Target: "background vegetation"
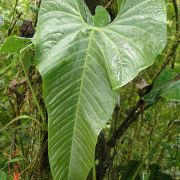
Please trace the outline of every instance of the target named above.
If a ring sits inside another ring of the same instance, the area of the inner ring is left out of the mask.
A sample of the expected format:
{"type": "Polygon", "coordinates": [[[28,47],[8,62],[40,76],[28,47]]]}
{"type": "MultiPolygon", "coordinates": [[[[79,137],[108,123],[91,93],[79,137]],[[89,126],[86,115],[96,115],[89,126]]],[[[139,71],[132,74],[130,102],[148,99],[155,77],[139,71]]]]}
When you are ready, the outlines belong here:
{"type": "MultiPolygon", "coordinates": [[[[166,0],[168,15],[168,43],[166,48],[162,54],[157,58],[153,66],[140,73],[136,79],[121,89],[119,99],[114,110],[112,117],[109,121],[106,128],[101,132],[96,149],[96,158],[95,162],[97,179],[132,179],[134,176],[137,179],[180,179],[180,154],[179,150],[180,146],[179,122],[180,118],[180,103],[177,101],[173,101],[166,97],[163,98],[160,91],[154,91],[153,86],[158,81],[160,86],[165,79],[172,78],[172,73],[176,74],[176,79],[179,79],[178,73],[180,73],[180,15],[179,11],[180,5],[179,1],[173,0],[166,0]]],[[[38,99],[36,99],[30,90],[28,83],[17,56],[10,54],[1,54],[0,57],[0,179],[18,179],[19,176],[23,179],[51,179],[51,175],[49,165],[47,153],[47,115],[43,100],[42,93],[41,77],[33,65],[34,57],[34,51],[32,47],[27,52],[22,54],[23,61],[26,69],[29,80],[38,99]],[[40,103],[40,107],[37,106],[36,100],[40,103]],[[42,114],[46,119],[42,120],[42,114]]],[[[14,35],[26,37],[32,37],[34,33],[37,20],[37,15],[40,4],[40,1],[34,0],[16,0],[12,1],[0,0],[0,45],[9,35],[14,35]]],[[[117,11],[117,5],[115,0],[97,0],[91,1],[86,0],[92,12],[97,4],[102,5],[107,8],[113,18],[115,18],[117,11]]],[[[92,179],[93,170],[87,178],[92,179]]],[[[158,89],[164,88],[159,86],[158,89]]]]}

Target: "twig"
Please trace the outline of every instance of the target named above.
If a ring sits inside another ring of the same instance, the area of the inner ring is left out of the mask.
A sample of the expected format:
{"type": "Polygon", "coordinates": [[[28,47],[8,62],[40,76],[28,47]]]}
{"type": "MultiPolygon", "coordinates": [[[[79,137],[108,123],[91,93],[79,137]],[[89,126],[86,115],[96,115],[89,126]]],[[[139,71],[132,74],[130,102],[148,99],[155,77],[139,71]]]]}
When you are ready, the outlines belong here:
{"type": "Polygon", "coordinates": [[[115,147],[115,145],[116,145],[118,141],[121,137],[126,131],[133,122],[139,117],[140,113],[140,111],[138,111],[138,110],[141,105],[143,101],[139,100],[133,108],[128,111],[126,119],[122,122],[122,123],[116,130],[113,134],[111,138],[107,143],[107,145],[111,147],[115,147]]]}
{"type": "Polygon", "coordinates": [[[23,12],[19,13],[15,20],[12,22],[12,24],[8,30],[8,36],[10,36],[19,18],[21,17],[22,13],[23,12]]]}
{"type": "MultiPolygon", "coordinates": [[[[180,39],[180,37],[177,36],[180,34],[179,32],[180,30],[179,22],[180,24],[179,13],[177,2],[176,0],[172,0],[173,5],[174,9],[175,16],[176,20],[176,33],[175,38],[180,39]]],[[[175,58],[176,56],[175,54],[174,60],[172,62],[171,68],[174,69],[175,62],[175,58]]]]}
{"type": "Polygon", "coordinates": [[[105,9],[110,8],[108,7],[112,4],[113,0],[110,0],[105,7],[105,9]]]}
{"type": "MultiPolygon", "coordinates": [[[[36,27],[38,20],[38,13],[36,13],[34,25],[34,27],[36,27]]],[[[37,7],[39,9],[41,5],[42,0],[39,0],[37,7]]]]}
{"type": "Polygon", "coordinates": [[[26,71],[26,69],[23,62],[22,61],[20,54],[19,56],[19,60],[23,69],[27,82],[29,86],[31,92],[34,100],[39,111],[42,121],[45,122],[45,121],[42,109],[41,110],[41,106],[40,106],[35,93],[33,89],[30,81],[28,75],[26,71]]]}
{"type": "Polygon", "coordinates": [[[10,26],[8,30],[8,36],[10,36],[19,18],[21,17],[22,13],[22,12],[17,15],[16,19],[14,19],[16,14],[16,9],[18,4],[18,0],[16,0],[15,5],[13,11],[13,16],[11,21],[10,26]]]}
{"type": "Polygon", "coordinates": [[[176,32],[178,32],[180,28],[179,25],[180,21],[179,23],[179,12],[177,2],[176,0],[172,0],[172,1],[174,8],[175,15],[176,21],[176,32]]]}

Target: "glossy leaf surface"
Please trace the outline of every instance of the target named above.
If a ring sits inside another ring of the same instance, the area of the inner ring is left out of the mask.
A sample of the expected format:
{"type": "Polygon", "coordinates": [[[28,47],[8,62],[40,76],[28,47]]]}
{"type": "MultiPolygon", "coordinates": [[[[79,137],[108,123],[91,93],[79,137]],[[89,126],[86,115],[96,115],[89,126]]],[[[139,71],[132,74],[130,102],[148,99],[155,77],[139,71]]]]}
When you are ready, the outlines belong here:
{"type": "Polygon", "coordinates": [[[117,90],[130,81],[137,75],[140,70],[144,69],[153,63],[154,59],[163,49],[166,43],[166,12],[165,5],[163,0],[129,0],[123,1],[117,18],[109,25],[102,27],[95,27],[104,24],[103,19],[99,18],[98,23],[93,26],[84,21],[90,22],[92,16],[84,2],[80,0],[43,0],[39,15],[38,27],[34,42],[36,46],[37,58],[37,66],[43,78],[44,90],[44,97],[48,111],[49,151],[49,159],[54,180],[64,180],[68,179],[79,180],[86,178],[92,166],[94,159],[94,152],[98,134],[105,125],[112,113],[117,95],[113,90],[117,90]]]}

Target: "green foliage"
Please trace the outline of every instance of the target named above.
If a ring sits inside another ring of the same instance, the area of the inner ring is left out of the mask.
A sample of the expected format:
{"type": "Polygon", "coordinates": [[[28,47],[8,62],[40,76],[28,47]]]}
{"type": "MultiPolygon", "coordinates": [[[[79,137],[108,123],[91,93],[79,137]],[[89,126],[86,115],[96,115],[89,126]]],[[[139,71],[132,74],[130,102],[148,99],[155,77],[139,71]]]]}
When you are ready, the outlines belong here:
{"type": "Polygon", "coordinates": [[[10,36],[10,38],[9,36],[1,47],[0,50],[1,53],[16,53],[16,54],[20,53],[21,50],[27,46],[30,41],[31,43],[30,39],[18,37],[12,36],[10,36]]]}
{"type": "MultiPolygon", "coordinates": [[[[111,18],[109,14],[105,8],[101,6],[97,6],[95,10],[95,14],[96,15],[92,16],[92,22],[90,22],[93,26],[98,27],[103,27],[109,24],[111,20],[111,18]]],[[[91,17],[90,18],[91,20],[91,17]]]]}
{"type": "Polygon", "coordinates": [[[112,113],[117,95],[110,89],[117,90],[137,76],[138,72],[152,64],[154,59],[163,49],[166,43],[166,14],[165,5],[162,0],[156,1],[128,1],[122,6],[116,19],[110,26],[105,26],[109,21],[107,12],[103,8],[97,7],[95,16],[93,18],[95,27],[85,23],[81,14],[84,6],[79,3],[66,0],[62,3],[56,0],[56,3],[48,1],[43,1],[41,6],[37,31],[34,42],[36,47],[38,61],[37,66],[43,78],[44,90],[44,96],[48,112],[49,134],[49,158],[54,179],[85,179],[93,165],[95,145],[100,131],[105,125],[112,113]],[[106,27],[98,28],[100,26],[106,27]]]}
{"type": "Polygon", "coordinates": [[[150,174],[151,172],[149,179],[150,180],[172,180],[173,178],[168,174],[161,171],[161,169],[158,164],[151,164],[150,167],[150,174]]]}
{"type": "Polygon", "coordinates": [[[180,48],[177,26],[177,13],[180,17],[179,0],[166,0],[167,14],[167,36],[168,42],[165,49],[161,54],[166,38],[165,29],[161,28],[165,21],[164,11],[166,7],[161,4],[162,0],[151,1],[135,0],[86,0],[89,8],[81,0],[75,1],[69,0],[70,6],[64,1],[59,0],[51,1],[44,0],[41,8],[38,0],[0,0],[0,50],[2,46],[5,51],[0,53],[0,179],[12,179],[15,172],[20,173],[20,179],[52,179],[48,158],[48,130],[51,138],[51,161],[53,172],[59,170],[64,172],[68,171],[67,167],[73,167],[76,175],[82,171],[85,177],[93,163],[93,168],[90,172],[87,179],[144,179],[148,180],[155,179],[179,179],[180,170],[179,139],[180,106],[179,99],[180,48]],[[38,11],[40,11],[36,39],[36,51],[28,39],[19,37],[23,22],[32,19],[32,24],[36,27],[38,11]],[[72,160],[73,166],[67,165],[67,149],[77,156],[72,160]],[[152,64],[155,56],[161,52],[152,66],[136,75],[141,70],[152,64]],[[43,87],[40,75],[34,66],[34,61],[43,75],[43,87]],[[114,95],[112,101],[108,101],[107,92],[114,95]],[[46,102],[48,109],[48,114],[42,98],[46,97],[46,102]],[[96,144],[97,135],[103,126],[103,128],[96,144]],[[124,76],[117,81],[117,73],[124,76]],[[54,116],[59,123],[52,124],[54,116]],[[174,2],[177,2],[178,11],[176,13],[174,2]],[[52,3],[52,6],[43,6],[48,2],[52,3]],[[157,22],[160,18],[161,24],[155,23],[153,19],[157,22]],[[50,124],[47,123],[50,111],[50,124]],[[123,67],[123,71],[118,71],[119,67],[123,67]],[[113,139],[115,144],[108,143],[113,139]],[[59,1],[64,2],[57,7],[59,1]],[[146,58],[148,63],[142,64],[146,58]],[[103,107],[108,113],[102,112],[103,107]],[[60,157],[64,164],[59,163],[60,157]],[[90,152],[88,157],[85,151],[90,152]],[[116,92],[112,91],[113,85],[116,92]],[[74,145],[70,146],[73,139],[74,145]],[[74,118],[76,111],[78,116],[74,118]],[[136,80],[131,81],[135,76],[136,80]],[[74,3],[79,4],[74,7],[74,3]],[[116,135],[120,132],[120,137],[116,135]],[[86,148],[82,142],[86,143],[86,148]],[[55,147],[59,147],[56,152],[55,147]],[[126,86],[122,85],[129,82],[126,86]],[[113,112],[115,101],[116,105],[113,112]]]}
{"type": "MultiPolygon", "coordinates": [[[[122,166],[120,164],[119,170],[121,173],[121,179],[124,180],[131,180],[133,175],[135,172],[136,170],[137,172],[138,166],[139,166],[141,162],[140,162],[136,160],[130,160],[126,165],[122,166]]],[[[135,179],[135,180],[139,180],[140,179],[140,175],[138,174],[135,179]]]]}
{"type": "Polygon", "coordinates": [[[7,178],[6,177],[6,173],[2,171],[0,171],[0,179],[2,180],[6,180],[7,178]]]}
{"type": "Polygon", "coordinates": [[[169,84],[163,91],[161,95],[163,97],[176,101],[180,101],[180,80],[176,81],[174,81],[169,84]]]}
{"type": "Polygon", "coordinates": [[[153,104],[161,97],[162,97],[173,100],[177,101],[180,100],[180,84],[179,75],[175,76],[174,72],[172,70],[168,69],[163,71],[161,71],[163,72],[159,75],[154,83],[153,87],[150,93],[149,93],[143,97],[144,98],[142,99],[151,104],[153,104]]]}

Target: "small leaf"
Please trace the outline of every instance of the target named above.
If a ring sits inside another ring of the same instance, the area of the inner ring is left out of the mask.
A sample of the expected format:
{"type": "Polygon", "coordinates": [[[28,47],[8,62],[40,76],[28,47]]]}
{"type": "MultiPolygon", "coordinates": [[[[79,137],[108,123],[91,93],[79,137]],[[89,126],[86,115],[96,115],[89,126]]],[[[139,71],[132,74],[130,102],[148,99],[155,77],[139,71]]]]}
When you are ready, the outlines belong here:
{"type": "Polygon", "coordinates": [[[175,101],[180,101],[180,80],[172,82],[162,91],[161,96],[168,99],[175,101]]]}
{"type": "Polygon", "coordinates": [[[95,14],[96,15],[92,16],[93,21],[93,25],[97,27],[102,27],[108,25],[111,21],[110,15],[109,14],[105,8],[101,6],[97,6],[95,10],[95,14]]]}
{"type": "Polygon", "coordinates": [[[28,45],[29,42],[30,44],[31,40],[27,38],[24,38],[15,36],[11,36],[9,37],[8,37],[4,43],[0,48],[0,53],[20,53],[20,51],[28,45]]]}
{"type": "Polygon", "coordinates": [[[11,160],[6,162],[6,164],[18,162],[24,160],[24,158],[18,157],[11,160]]]}
{"type": "Polygon", "coordinates": [[[170,69],[166,69],[164,70],[163,70],[157,78],[150,93],[149,93],[142,98],[143,100],[150,104],[154,104],[161,96],[162,90],[164,90],[166,87],[174,77],[174,74],[172,70],[170,69]]]}
{"type": "Polygon", "coordinates": [[[141,98],[147,103],[150,104],[154,104],[160,97],[160,89],[154,89],[156,90],[152,90],[151,92],[141,98]]]}

